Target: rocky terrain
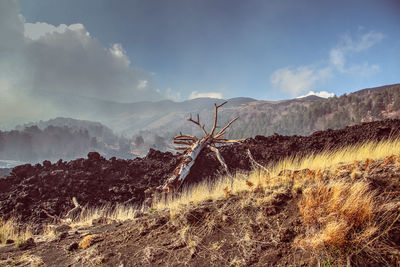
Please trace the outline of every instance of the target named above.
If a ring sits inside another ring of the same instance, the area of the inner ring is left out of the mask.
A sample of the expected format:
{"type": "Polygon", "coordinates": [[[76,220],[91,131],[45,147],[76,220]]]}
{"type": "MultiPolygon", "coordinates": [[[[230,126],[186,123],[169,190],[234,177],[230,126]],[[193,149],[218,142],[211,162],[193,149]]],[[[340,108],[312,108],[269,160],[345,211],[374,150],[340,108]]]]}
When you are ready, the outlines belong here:
{"type": "MultiPolygon", "coordinates": [[[[150,150],[146,157],[127,160],[112,158],[108,160],[102,157],[97,152],[89,153],[87,159],[82,158],[67,162],[61,160],[53,164],[48,161],[33,166],[29,164],[15,167],[9,176],[0,180],[0,218],[7,219],[12,217],[24,222],[28,222],[39,227],[43,222],[52,222],[55,216],[62,216],[74,207],[71,197],[76,197],[81,206],[97,206],[120,203],[134,205],[140,205],[145,199],[145,190],[162,184],[168,179],[176,166],[180,163],[181,155],[150,150]]],[[[288,156],[321,151],[364,142],[368,140],[379,140],[398,137],[400,132],[400,120],[385,120],[353,126],[340,130],[332,130],[316,132],[309,136],[285,136],[275,135],[267,137],[260,136],[248,139],[242,143],[221,147],[220,151],[232,173],[239,171],[248,171],[252,168],[247,153],[248,148],[257,162],[266,165],[288,156]]],[[[223,171],[214,153],[206,149],[201,154],[186,181],[186,185],[213,179],[223,171]]]]}
{"type": "MultiPolygon", "coordinates": [[[[280,174],[283,182],[264,188],[258,188],[247,182],[248,190],[237,194],[226,193],[225,199],[209,200],[181,207],[178,213],[173,213],[169,210],[157,210],[137,211],[127,220],[122,222],[103,217],[92,220],[89,225],[56,225],[41,235],[17,245],[11,244],[0,247],[0,266],[211,266],[398,266],[400,262],[400,212],[400,155],[394,155],[378,160],[355,161],[323,172],[308,169],[280,174]],[[345,202],[334,203],[335,195],[328,192],[340,192],[345,202]],[[350,225],[331,227],[340,218],[350,225]],[[302,179],[306,182],[303,187],[295,187],[293,183],[302,179]],[[329,205],[334,205],[333,213],[328,212],[329,205]],[[308,201],[313,199],[318,200],[312,205],[308,201]],[[307,187],[311,180],[315,185],[307,187]]],[[[87,159],[81,159],[67,163],[60,162],[53,165],[46,161],[43,166],[21,166],[13,169],[13,174],[1,182],[1,209],[3,217],[12,214],[24,220],[47,220],[39,211],[46,206],[47,210],[56,214],[70,208],[69,198],[74,195],[82,202],[97,204],[109,201],[123,202],[133,197],[129,190],[137,193],[138,198],[130,201],[135,204],[142,199],[144,188],[163,181],[179,160],[179,156],[150,150],[146,158],[129,161],[107,160],[94,153],[89,154],[87,159]]],[[[249,169],[244,150],[249,147],[259,162],[267,163],[291,154],[309,151],[320,151],[325,148],[333,149],[348,144],[399,137],[400,121],[389,120],[350,127],[337,131],[318,132],[308,137],[286,137],[282,136],[260,137],[221,149],[231,170],[249,169]]],[[[204,177],[215,177],[218,167],[210,153],[205,150],[190,180],[195,182],[204,177]]]]}

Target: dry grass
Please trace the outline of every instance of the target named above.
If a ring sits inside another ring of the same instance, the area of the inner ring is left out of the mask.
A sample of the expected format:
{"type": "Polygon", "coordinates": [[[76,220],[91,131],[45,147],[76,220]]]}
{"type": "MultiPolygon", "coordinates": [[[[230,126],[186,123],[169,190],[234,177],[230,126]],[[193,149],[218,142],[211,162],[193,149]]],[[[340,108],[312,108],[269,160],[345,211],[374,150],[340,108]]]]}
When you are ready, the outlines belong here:
{"type": "Polygon", "coordinates": [[[352,262],[356,257],[358,262],[363,262],[367,259],[385,263],[384,255],[398,255],[392,245],[385,241],[387,234],[400,218],[399,210],[400,202],[394,199],[389,200],[375,194],[363,177],[373,168],[379,166],[383,167],[392,164],[400,166],[400,140],[373,142],[310,155],[301,158],[297,157],[287,158],[267,167],[268,171],[254,170],[249,173],[239,173],[233,176],[222,177],[214,182],[204,182],[184,190],[179,196],[169,196],[153,199],[153,209],[169,209],[171,217],[178,217],[186,208],[207,200],[225,199],[233,195],[247,195],[242,192],[257,191],[264,193],[246,197],[238,202],[245,206],[250,205],[261,207],[266,206],[277,194],[281,194],[290,191],[301,198],[298,205],[301,218],[307,229],[306,234],[297,237],[294,244],[297,248],[301,248],[311,253],[319,259],[327,259],[331,262],[341,265],[352,262]]]}
{"type": "Polygon", "coordinates": [[[351,262],[356,258],[358,263],[363,265],[369,262],[373,262],[388,265],[384,257],[399,258],[398,249],[394,243],[387,239],[389,231],[393,229],[400,219],[400,202],[398,198],[391,199],[379,196],[369,189],[369,184],[362,180],[357,181],[340,179],[314,183],[304,190],[298,205],[302,221],[307,228],[306,234],[298,236],[295,241],[294,246],[309,252],[319,258],[332,260],[339,265],[351,262]]]}
{"type": "Polygon", "coordinates": [[[69,224],[72,227],[78,227],[91,226],[94,219],[95,220],[101,218],[117,221],[125,221],[137,217],[137,215],[140,210],[138,207],[134,206],[122,205],[117,205],[113,207],[107,205],[100,207],[84,208],[78,218],[69,224]]]}
{"type": "Polygon", "coordinates": [[[327,183],[320,182],[304,190],[302,198],[298,205],[304,224],[310,227],[310,234],[296,242],[296,245],[304,249],[308,249],[316,251],[329,247],[338,248],[353,246],[359,246],[366,243],[376,232],[374,213],[376,206],[373,193],[369,189],[367,183],[362,181],[356,182],[351,182],[340,180],[334,180],[327,183]]]}
{"type": "Polygon", "coordinates": [[[88,248],[89,247],[98,241],[98,236],[96,235],[86,235],[79,243],[79,248],[84,249],[88,248]]]}
{"type": "Polygon", "coordinates": [[[42,266],[44,265],[44,262],[41,257],[34,255],[26,253],[22,255],[14,259],[15,258],[10,258],[3,260],[0,259],[0,266],[29,266],[33,267],[42,266]]]}
{"type": "Polygon", "coordinates": [[[368,160],[373,161],[380,159],[384,159],[386,157],[391,156],[394,163],[396,156],[400,154],[400,139],[395,140],[386,140],[378,142],[369,142],[359,145],[342,148],[335,150],[328,150],[321,153],[314,154],[304,157],[298,158],[300,157],[287,158],[275,164],[269,168],[273,176],[278,175],[283,170],[296,170],[309,169],[311,170],[326,169],[343,164],[353,163],[357,161],[359,162],[368,160]]]}
{"type": "Polygon", "coordinates": [[[349,172],[353,179],[359,178],[361,174],[357,167],[362,164],[362,171],[367,170],[372,163],[379,159],[385,159],[385,164],[395,163],[400,165],[400,158],[395,155],[400,155],[400,139],[395,140],[386,140],[379,142],[370,142],[360,145],[352,146],[334,150],[330,150],[319,153],[301,157],[292,157],[284,159],[267,167],[268,173],[266,171],[257,169],[249,173],[238,173],[233,176],[224,176],[212,182],[203,182],[189,188],[184,189],[182,193],[178,196],[174,196],[170,195],[162,198],[156,196],[153,202],[153,208],[158,209],[169,209],[172,216],[179,211],[180,207],[191,203],[195,204],[210,199],[222,199],[241,192],[262,189],[270,191],[283,186],[287,186],[292,187],[294,191],[301,190],[308,183],[332,177],[334,172],[336,175],[349,172]],[[351,170],[340,168],[345,164],[351,164],[351,170]]]}
{"type": "Polygon", "coordinates": [[[33,235],[29,228],[30,227],[25,227],[22,231],[15,219],[9,219],[11,220],[4,221],[0,220],[0,244],[5,244],[5,242],[9,239],[15,241],[16,243],[24,241],[34,236],[33,235]]]}

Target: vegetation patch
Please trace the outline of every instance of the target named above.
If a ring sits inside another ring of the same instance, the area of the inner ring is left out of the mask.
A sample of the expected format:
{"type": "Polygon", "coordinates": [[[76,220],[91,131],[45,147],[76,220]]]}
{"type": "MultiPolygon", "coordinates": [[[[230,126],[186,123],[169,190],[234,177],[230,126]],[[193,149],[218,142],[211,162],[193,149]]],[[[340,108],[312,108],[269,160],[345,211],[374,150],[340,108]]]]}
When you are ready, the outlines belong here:
{"type": "Polygon", "coordinates": [[[16,244],[25,242],[27,240],[33,236],[31,230],[27,227],[21,227],[14,218],[6,221],[0,219],[0,244],[4,246],[7,242],[7,240],[11,240],[15,242],[16,244]]]}
{"type": "Polygon", "coordinates": [[[243,173],[239,172],[234,175],[227,175],[213,181],[205,181],[184,189],[180,195],[172,194],[165,196],[155,196],[153,203],[153,208],[160,209],[169,209],[173,212],[181,206],[191,203],[198,203],[205,200],[214,199],[222,199],[243,191],[264,190],[274,190],[274,188],[282,186],[290,186],[296,191],[301,191],[305,184],[314,181],[324,179],[331,179],[344,173],[351,175],[351,171],[357,171],[351,177],[361,177],[360,171],[368,170],[370,166],[375,160],[384,159],[383,165],[389,162],[400,165],[400,139],[388,140],[368,142],[363,144],[346,147],[334,150],[328,150],[318,153],[300,157],[301,156],[288,157],[272,165],[266,167],[266,169],[260,168],[254,170],[249,173],[243,173]]]}
{"type": "Polygon", "coordinates": [[[85,249],[91,246],[95,243],[99,241],[99,236],[97,235],[86,235],[79,243],[79,248],[84,249],[85,249]]]}

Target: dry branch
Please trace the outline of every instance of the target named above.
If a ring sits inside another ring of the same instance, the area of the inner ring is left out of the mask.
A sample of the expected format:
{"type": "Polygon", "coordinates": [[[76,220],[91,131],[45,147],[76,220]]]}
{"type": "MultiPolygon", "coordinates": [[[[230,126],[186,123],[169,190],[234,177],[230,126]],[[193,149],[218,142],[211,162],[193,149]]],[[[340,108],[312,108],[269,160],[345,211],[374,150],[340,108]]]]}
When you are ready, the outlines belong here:
{"type": "Polygon", "coordinates": [[[215,131],[217,127],[218,117],[218,109],[227,103],[227,101],[225,101],[218,105],[215,102],[214,106],[215,112],[213,125],[209,134],[205,129],[205,124],[201,125],[199,113],[195,121],[190,114],[189,121],[200,127],[205,135],[203,138],[199,139],[197,137],[180,133],[180,135],[174,137],[173,140],[175,144],[183,145],[183,147],[176,147],[175,150],[184,150],[185,152],[181,163],[177,166],[172,175],[163,186],[158,188],[159,189],[167,191],[177,189],[183,182],[190,173],[191,168],[194,164],[201,151],[206,147],[208,147],[215,152],[217,158],[226,172],[229,173],[228,168],[224,160],[217,147],[214,146],[217,144],[224,144],[240,142],[245,139],[233,140],[222,138],[226,131],[238,118],[235,118],[228,123],[225,127],[216,134],[215,131]]]}
{"type": "Polygon", "coordinates": [[[226,164],[224,159],[217,148],[212,146],[208,146],[210,150],[211,150],[215,153],[217,158],[221,165],[224,169],[227,174],[230,175],[229,170],[226,164]]]}
{"type": "Polygon", "coordinates": [[[208,135],[208,134],[205,129],[205,125],[201,125],[200,122],[199,114],[197,114],[197,121],[195,121],[192,119],[192,115],[189,116],[191,117],[187,120],[194,123],[195,124],[199,126],[206,136],[208,135]]]}
{"type": "Polygon", "coordinates": [[[229,126],[239,118],[237,117],[235,118],[228,123],[224,128],[215,135],[215,138],[218,138],[224,135],[227,129],[227,128],[231,127],[229,126]]]}
{"type": "Polygon", "coordinates": [[[256,161],[254,159],[249,149],[247,151],[250,161],[252,165],[261,169],[267,172],[268,173],[270,173],[268,169],[260,164],[256,161]]]}
{"type": "Polygon", "coordinates": [[[69,219],[73,220],[79,216],[79,215],[82,211],[82,207],[78,202],[75,196],[74,198],[73,196],[72,201],[74,205],[74,208],[67,212],[67,215],[66,213],[65,218],[69,218],[69,219]]]}

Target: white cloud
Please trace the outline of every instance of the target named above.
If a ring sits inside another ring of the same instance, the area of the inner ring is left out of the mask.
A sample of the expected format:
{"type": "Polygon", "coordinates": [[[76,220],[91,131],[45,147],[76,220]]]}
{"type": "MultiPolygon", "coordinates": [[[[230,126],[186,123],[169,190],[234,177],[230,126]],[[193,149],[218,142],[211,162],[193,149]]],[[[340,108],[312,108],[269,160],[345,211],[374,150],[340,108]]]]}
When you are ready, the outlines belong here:
{"type": "Polygon", "coordinates": [[[143,89],[147,87],[148,83],[148,81],[146,80],[140,80],[138,86],[139,89],[143,89]]]}
{"type": "Polygon", "coordinates": [[[380,67],[378,64],[372,64],[372,65],[366,62],[359,64],[351,64],[346,71],[350,74],[354,74],[365,77],[372,75],[379,72],[381,68],[380,67]]]}
{"type": "MultiPolygon", "coordinates": [[[[95,98],[121,102],[134,102],[146,100],[159,100],[165,97],[156,91],[151,82],[151,74],[136,67],[132,66],[126,52],[121,44],[116,43],[107,48],[90,34],[83,24],[78,23],[69,25],[61,24],[57,26],[42,22],[26,23],[24,17],[20,14],[18,1],[0,1],[0,79],[3,85],[0,89],[0,93],[4,110],[8,110],[8,116],[13,116],[15,108],[11,105],[23,95],[25,104],[31,98],[31,103],[40,98],[40,103],[37,107],[57,106],[54,99],[64,95],[95,98]],[[4,84],[7,84],[7,93],[4,84]]],[[[26,109],[32,105],[25,105],[26,109]]],[[[26,114],[31,114],[28,110],[26,114]]]]}
{"type": "Polygon", "coordinates": [[[197,91],[192,91],[189,97],[189,99],[202,98],[213,98],[222,99],[222,93],[216,92],[211,92],[201,93],[197,91]]]}
{"type": "MultiPolygon", "coordinates": [[[[377,64],[370,64],[367,62],[357,63],[359,62],[348,62],[349,55],[367,50],[379,43],[385,37],[382,33],[371,31],[356,38],[349,35],[344,35],[338,44],[330,50],[328,63],[324,67],[306,66],[302,66],[295,68],[291,68],[287,67],[275,70],[270,77],[270,83],[282,92],[289,94],[291,96],[295,96],[310,91],[306,96],[312,93],[318,96],[318,93],[311,91],[319,84],[338,73],[343,74],[348,74],[362,76],[367,76],[372,75],[380,71],[380,66],[377,64]]],[[[325,93],[320,96],[324,97],[325,93]]]]}
{"type": "Polygon", "coordinates": [[[41,38],[46,36],[46,34],[51,34],[55,32],[59,33],[63,33],[67,30],[78,31],[85,31],[85,34],[89,36],[91,34],[90,33],[86,31],[84,25],[82,24],[76,23],[78,24],[72,24],[68,26],[64,24],[60,24],[59,26],[54,26],[54,25],[43,22],[38,22],[34,23],[24,23],[24,36],[32,40],[37,40],[41,38]]]}
{"type": "MultiPolygon", "coordinates": [[[[123,48],[121,44],[115,43],[115,45],[114,43],[110,49],[109,47],[109,51],[114,57],[119,59],[125,62],[125,63],[128,67],[130,65],[130,61],[127,55],[126,56],[126,52],[123,48]]],[[[147,83],[149,81],[146,81],[146,85],[147,83]]]]}
{"type": "Polygon", "coordinates": [[[330,68],[318,69],[310,67],[303,66],[295,69],[286,68],[282,68],[274,71],[270,77],[270,81],[273,86],[279,89],[279,90],[292,96],[296,96],[297,95],[308,91],[315,87],[316,84],[324,80],[330,76],[331,72],[330,68]]]}
{"type": "Polygon", "coordinates": [[[330,93],[326,91],[314,92],[315,91],[310,91],[306,94],[295,98],[303,98],[305,97],[314,95],[322,98],[327,98],[335,96],[335,94],[334,93],[330,93]]]}
{"type": "Polygon", "coordinates": [[[347,34],[342,37],[338,45],[331,49],[330,54],[330,62],[339,72],[353,74],[366,75],[370,75],[376,72],[380,69],[378,65],[371,65],[367,62],[361,63],[357,63],[347,64],[346,57],[352,54],[358,53],[367,50],[382,41],[385,36],[381,33],[373,31],[367,33],[362,35],[355,39],[351,36],[347,34]]]}
{"type": "Polygon", "coordinates": [[[344,53],[339,49],[335,48],[330,51],[330,61],[332,65],[336,67],[339,71],[344,72],[344,68],[346,61],[344,53]]]}

